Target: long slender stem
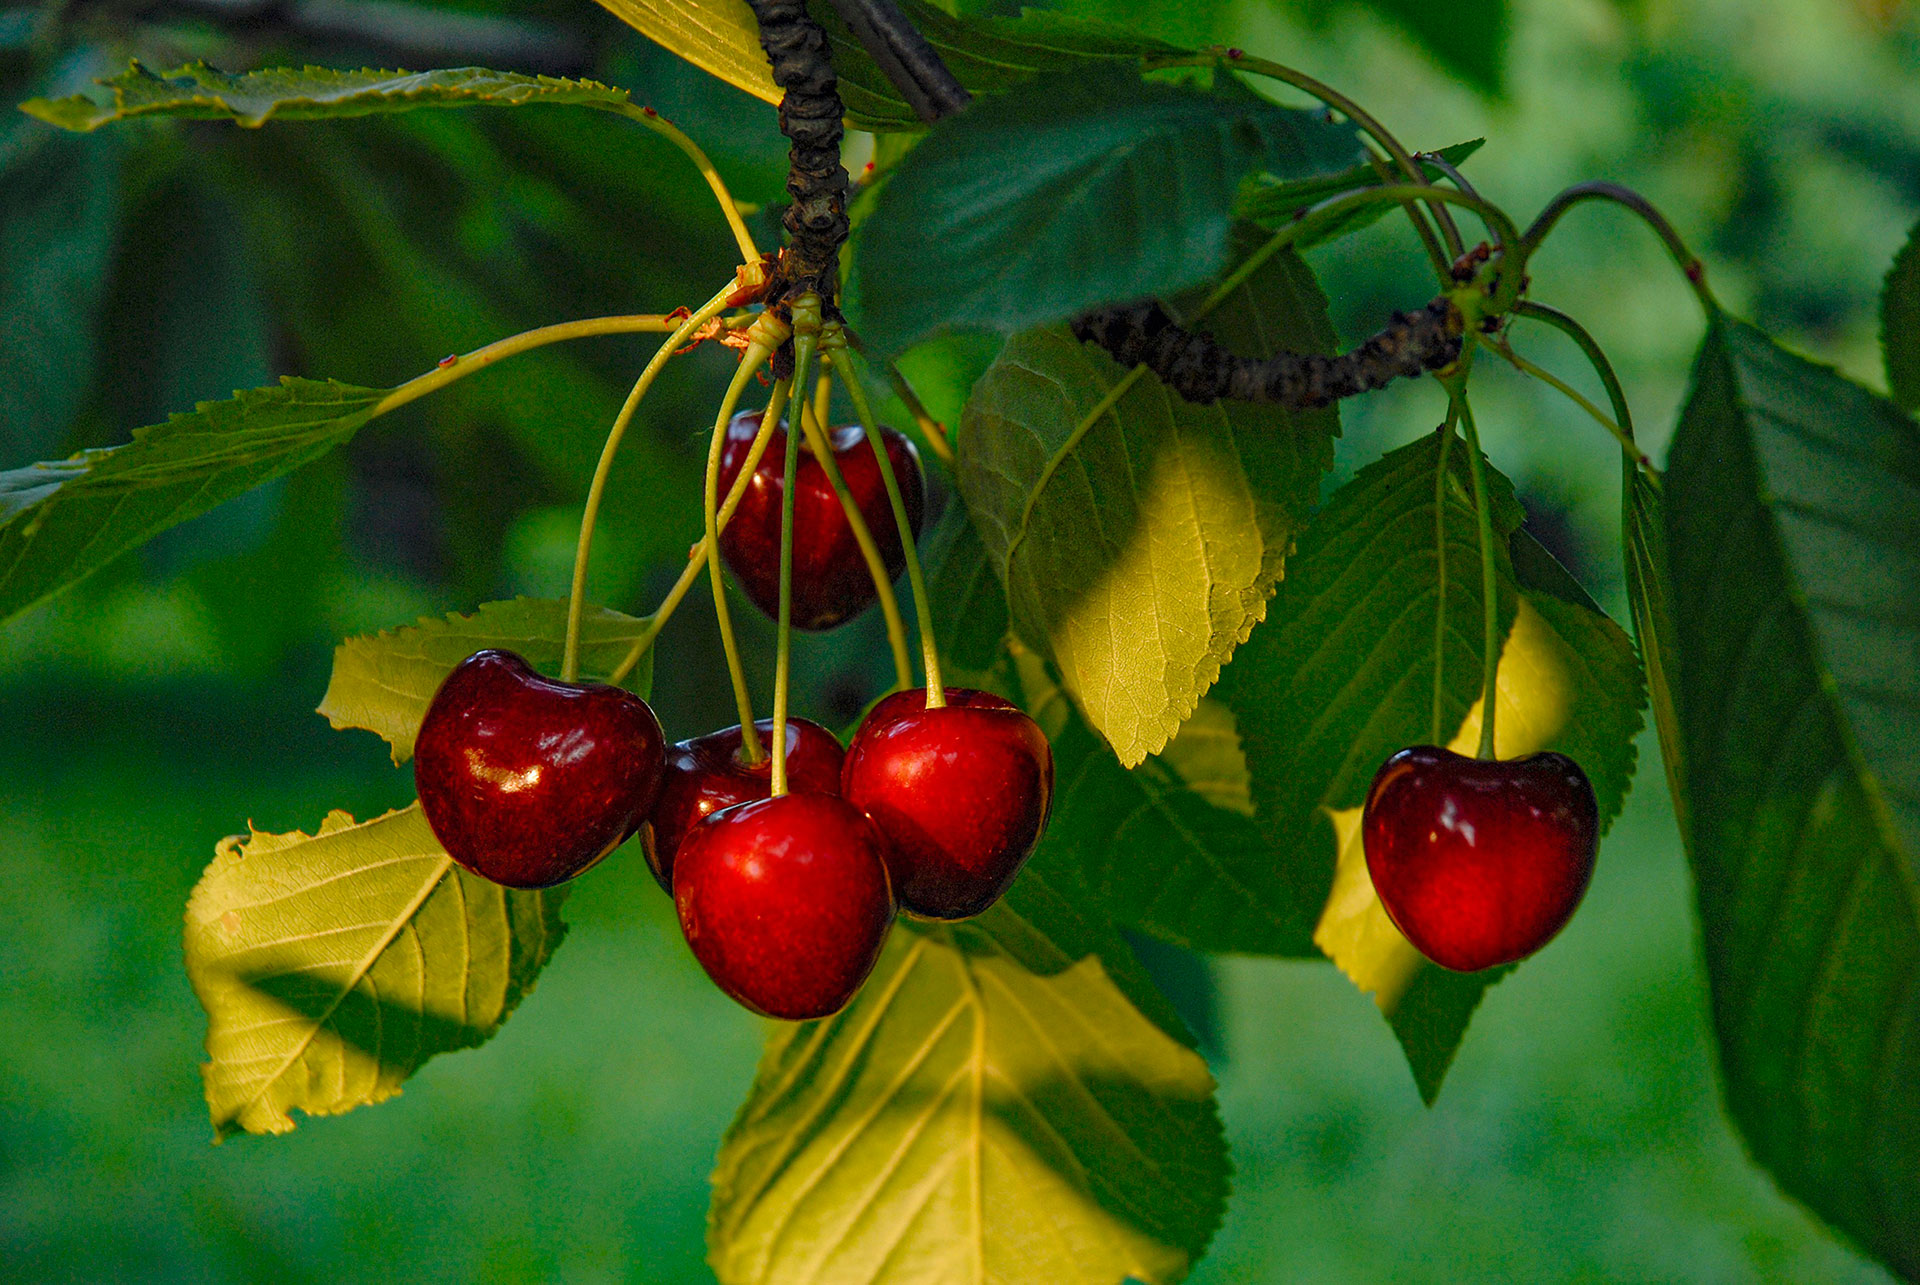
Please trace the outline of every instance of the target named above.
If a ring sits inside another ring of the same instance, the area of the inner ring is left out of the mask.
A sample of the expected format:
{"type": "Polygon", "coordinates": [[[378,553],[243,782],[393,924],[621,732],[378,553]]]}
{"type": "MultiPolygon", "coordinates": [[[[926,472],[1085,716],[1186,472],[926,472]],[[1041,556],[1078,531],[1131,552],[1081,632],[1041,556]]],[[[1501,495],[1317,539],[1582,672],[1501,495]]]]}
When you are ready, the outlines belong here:
{"type": "Polygon", "coordinates": [[[1484,759],[1495,759],[1495,722],[1498,664],[1502,641],[1499,631],[1498,584],[1489,486],[1486,477],[1486,467],[1470,406],[1462,386],[1456,390],[1456,399],[1469,456],[1478,531],[1483,603],[1483,676],[1482,717],[1477,757],[1484,759]]]}
{"type": "Polygon", "coordinates": [[[738,206],[712,162],[691,138],[652,109],[627,102],[618,112],[671,140],[690,159],[712,190],[746,263],[752,264],[760,261],[761,255],[753,240],[738,206]]]}
{"type": "MultiPolygon", "coordinates": [[[[770,797],[778,798],[787,793],[787,735],[791,677],[793,530],[800,433],[788,431],[782,488],[780,557],[770,783],[770,797]]],[[[822,305],[818,295],[809,291],[792,302],[795,366],[792,385],[796,391],[794,420],[804,421],[807,380],[820,337],[822,305]]]]}
{"type": "Polygon", "coordinates": [[[725,309],[733,288],[730,284],[688,317],[662,343],[637,380],[612,425],[597,464],[584,507],[578,537],[570,591],[561,680],[572,683],[578,676],[579,643],[592,538],[614,459],[637,408],[664,366],[691,334],[725,309]]]}
{"type": "Polygon", "coordinates": [[[641,314],[583,319],[533,329],[494,342],[449,361],[392,389],[372,410],[374,416],[382,415],[512,356],[553,343],[600,335],[634,333],[673,333],[682,323],[675,314],[641,314]]]}
{"type": "Polygon", "coordinates": [[[1604,412],[1589,399],[1557,376],[1518,354],[1509,343],[1497,342],[1490,345],[1501,356],[1518,370],[1554,388],[1582,409],[1599,424],[1608,430],[1633,464],[1652,470],[1651,461],[1638,449],[1631,436],[1621,424],[1604,412]]]}
{"type": "Polygon", "coordinates": [[[863,389],[854,373],[841,363],[840,373],[877,461],[900,536],[921,639],[927,688],[926,708],[939,708],[945,705],[944,689],[930,603],[911,525],[897,479],[863,389]]]}
{"type": "MultiPolygon", "coordinates": [[[[1441,264],[1450,265],[1459,255],[1448,256],[1419,204],[1413,201],[1404,201],[1401,205],[1436,269],[1436,274],[1441,274],[1441,264]]],[[[1368,163],[1384,183],[1393,183],[1393,175],[1386,163],[1371,147],[1365,149],[1368,163]]]]}
{"type": "MultiPolygon", "coordinates": [[[[632,673],[707,565],[709,546],[704,536],[690,550],[687,564],[621,662],[611,673],[609,681],[618,686],[632,673]]],[[[723,532],[740,504],[770,444],[773,432],[788,404],[789,381],[782,380],[775,383],[761,426],[717,516],[716,526],[723,532]]]]}
{"type": "Polygon", "coordinates": [[[1449,457],[1458,416],[1457,404],[1451,401],[1440,431],[1441,435],[1435,476],[1435,538],[1437,558],[1437,598],[1434,646],[1434,670],[1432,700],[1431,744],[1443,745],[1444,660],[1448,605],[1449,571],[1446,537],[1446,501],[1449,457]]]}
{"type": "Polygon", "coordinates": [[[819,421],[814,407],[805,407],[802,416],[802,428],[808,444],[823,470],[841,506],[872,579],[885,621],[899,687],[912,686],[913,674],[904,623],[883,556],[859,506],[846,483],[837,462],[829,436],[819,421]]]}
{"type": "Polygon", "coordinates": [[[1573,185],[1554,197],[1529,227],[1519,243],[1523,259],[1529,258],[1566,213],[1583,202],[1599,200],[1616,204],[1640,217],[1661,239],[1710,318],[1720,312],[1719,304],[1706,283],[1704,264],[1687,246],[1669,220],[1642,195],[1618,184],[1597,181],[1573,185]]]}
{"type": "MultiPolygon", "coordinates": [[[[943,463],[951,467],[954,462],[953,450],[946,427],[932,416],[916,392],[893,362],[879,363],[886,376],[892,389],[915,422],[929,448],[943,463]]],[[[863,357],[869,356],[857,336],[849,330],[847,336],[848,343],[863,357]]]]}
{"type": "Polygon", "coordinates": [[[1651,481],[1658,485],[1659,475],[1645,455],[1638,450],[1631,411],[1622,383],[1604,351],[1590,332],[1570,315],[1550,306],[1524,300],[1515,308],[1515,314],[1552,326],[1566,335],[1579,347],[1600,380],[1613,409],[1615,421],[1632,447],[1628,456],[1645,469],[1651,481]]]}
{"type": "MultiPolygon", "coordinates": [[[[718,549],[717,481],[729,423],[748,383],[776,348],[756,338],[748,347],[722,401],[717,417],[708,457],[704,491],[705,542],[710,552],[718,549]]],[[[721,558],[709,555],[707,562],[710,573],[715,612],[723,649],[740,716],[743,758],[747,764],[756,764],[765,756],[755,727],[750,694],[731,621],[721,558]]]]}

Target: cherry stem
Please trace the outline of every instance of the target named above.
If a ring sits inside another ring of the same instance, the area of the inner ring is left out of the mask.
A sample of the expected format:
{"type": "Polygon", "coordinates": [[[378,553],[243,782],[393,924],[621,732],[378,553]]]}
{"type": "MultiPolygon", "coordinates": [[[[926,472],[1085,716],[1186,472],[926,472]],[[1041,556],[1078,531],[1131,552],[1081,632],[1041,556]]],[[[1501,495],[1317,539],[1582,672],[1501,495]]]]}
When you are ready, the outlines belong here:
{"type": "Polygon", "coordinates": [[[1701,260],[1693,254],[1668,219],[1642,195],[1619,184],[1597,181],[1570,186],[1551,200],[1526,231],[1520,243],[1523,260],[1530,257],[1565,214],[1575,206],[1587,201],[1602,200],[1621,206],[1641,218],[1660,238],[1679,267],[1709,317],[1717,316],[1721,310],[1705,279],[1705,268],[1701,260]]]}
{"type": "Polygon", "coordinates": [[[816,417],[819,398],[813,406],[803,407],[802,428],[809,446],[821,465],[846,517],[875,587],[885,621],[899,687],[912,686],[913,675],[904,622],[883,557],[860,508],[845,482],[824,426],[816,417]]]}
{"type": "Polygon", "coordinates": [[[1521,372],[1555,389],[1583,410],[1610,433],[1621,447],[1631,466],[1643,467],[1653,474],[1652,462],[1637,447],[1627,429],[1566,382],[1542,367],[1520,356],[1508,342],[1500,341],[1489,345],[1502,357],[1521,372]]]}
{"type": "Polygon", "coordinates": [[[1478,532],[1483,602],[1483,674],[1482,717],[1477,757],[1487,760],[1495,759],[1495,723],[1498,665],[1502,639],[1499,632],[1498,584],[1491,508],[1485,461],[1478,438],[1476,424],[1462,384],[1454,390],[1454,402],[1459,414],[1468,451],[1478,532]]]}
{"type": "MultiPolygon", "coordinates": [[[[891,388],[908,412],[929,448],[942,463],[952,468],[954,462],[953,449],[945,426],[933,417],[895,363],[888,361],[879,364],[887,377],[891,388]]],[[[870,358],[859,337],[849,329],[845,335],[850,346],[864,358],[870,358]]]]}
{"type": "Polygon", "coordinates": [[[785,339],[786,326],[770,314],[764,314],[750,332],[750,343],[729,385],[717,415],[707,463],[703,496],[707,558],[717,623],[740,718],[743,760],[754,765],[766,757],[755,727],[750,695],[731,620],[722,558],[712,555],[718,548],[717,481],[729,423],[751,379],[785,339]]]}
{"type": "Polygon", "coordinates": [[[1525,301],[1515,307],[1515,315],[1538,321],[1558,329],[1578,346],[1600,380],[1614,412],[1613,419],[1606,423],[1617,430],[1629,468],[1640,467],[1657,488],[1662,480],[1651,461],[1637,446],[1631,411],[1621,381],[1599,343],[1583,325],[1568,314],[1546,305],[1525,301]]]}
{"type": "Polygon", "coordinates": [[[618,113],[641,124],[673,142],[692,162],[712,190],[746,263],[753,264],[760,262],[761,254],[754,242],[738,206],[714,165],[704,152],[689,136],[651,109],[627,102],[617,109],[618,113]]]}
{"type": "Polygon", "coordinates": [[[817,354],[820,370],[816,382],[812,410],[813,419],[824,431],[831,422],[831,384],[829,355],[823,351],[817,354]]]}
{"type": "Polygon", "coordinates": [[[795,418],[803,431],[787,433],[781,504],[781,532],[776,653],[770,782],[770,797],[779,798],[787,793],[787,740],[791,671],[793,536],[799,450],[808,408],[804,403],[805,384],[819,342],[822,323],[822,301],[816,293],[808,292],[791,301],[795,366],[791,386],[802,394],[794,399],[795,418]]]}
{"type": "MultiPolygon", "coordinates": [[[[707,565],[709,546],[704,536],[690,550],[686,566],[620,664],[611,673],[609,681],[618,686],[632,673],[707,565]]],[[[786,409],[791,384],[783,379],[775,384],[759,431],[754,440],[744,463],[717,515],[717,527],[723,532],[742,502],[753,477],[770,444],[773,431],[786,409]]]]}
{"type": "Polygon", "coordinates": [[[926,708],[943,708],[946,703],[930,603],[911,525],[897,480],[862,385],[846,362],[836,363],[836,369],[855,404],[856,413],[876,458],[897,526],[904,554],[906,571],[915,606],[917,624],[921,638],[927,695],[926,708]]]}
{"type": "Polygon", "coordinates": [[[698,310],[687,316],[660,346],[643,371],[619,411],[605,441],[586,499],[578,536],[570,590],[561,677],[564,682],[576,682],[579,669],[579,647],[591,545],[598,514],[617,451],[642,400],[666,364],[696,330],[724,310],[735,287],[730,283],[698,310]]]}
{"type": "Polygon", "coordinates": [[[1434,671],[1432,701],[1432,745],[1443,745],[1444,662],[1448,605],[1449,571],[1446,537],[1446,504],[1449,457],[1458,420],[1458,405],[1450,400],[1446,416],[1441,427],[1435,478],[1435,535],[1437,558],[1437,599],[1434,644],[1434,671]]]}
{"type": "Polygon", "coordinates": [[[582,319],[533,329],[495,341],[464,355],[455,356],[434,369],[391,389],[371,412],[374,417],[389,412],[507,358],[552,343],[602,335],[637,333],[672,333],[683,323],[677,314],[639,314],[582,319]]]}

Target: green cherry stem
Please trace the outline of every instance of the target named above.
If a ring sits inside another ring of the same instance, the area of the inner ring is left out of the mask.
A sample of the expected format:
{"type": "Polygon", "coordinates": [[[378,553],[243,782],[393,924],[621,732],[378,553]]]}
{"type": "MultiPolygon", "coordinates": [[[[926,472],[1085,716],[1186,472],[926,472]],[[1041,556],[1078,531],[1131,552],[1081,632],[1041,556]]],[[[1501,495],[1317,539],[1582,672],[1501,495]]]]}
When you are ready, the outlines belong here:
{"type": "MultiPolygon", "coordinates": [[[[611,684],[620,685],[632,673],[707,565],[708,544],[704,536],[690,550],[687,564],[621,662],[608,677],[611,684]]],[[[773,431],[786,409],[790,384],[784,380],[775,383],[761,426],[742,467],[717,515],[716,525],[723,532],[740,505],[755,473],[770,444],[773,431]]]]}
{"type": "Polygon", "coordinates": [[[1651,461],[1638,449],[1626,428],[1565,381],[1515,352],[1509,342],[1491,342],[1490,347],[1517,370],[1555,389],[1584,411],[1612,435],[1632,464],[1652,471],[1651,461]]]}
{"type": "Polygon", "coordinates": [[[817,397],[813,405],[803,407],[802,429],[812,453],[819,462],[841,506],[871,576],[881,607],[894,660],[898,685],[903,688],[912,686],[913,675],[904,622],[883,557],[861,510],[844,480],[822,421],[816,418],[820,401],[817,397]]]}
{"type": "Polygon", "coordinates": [[[1515,315],[1538,321],[1558,329],[1578,346],[1600,380],[1613,410],[1612,427],[1616,428],[1631,467],[1638,466],[1656,487],[1661,483],[1660,473],[1637,445],[1631,411],[1621,381],[1599,343],[1583,325],[1571,316],[1553,307],[1524,300],[1515,309],[1515,315]]]}
{"type": "Polygon", "coordinates": [[[1687,246],[1669,220],[1645,197],[1626,187],[1609,182],[1595,181],[1571,186],[1555,196],[1530,225],[1519,244],[1522,261],[1528,260],[1565,214],[1577,205],[1592,200],[1606,201],[1628,210],[1643,220],[1663,242],[1710,318],[1720,314],[1719,304],[1706,283],[1704,264],[1687,246]]]}
{"type": "Polygon", "coordinates": [[[1483,672],[1482,717],[1477,757],[1488,760],[1495,759],[1495,724],[1498,666],[1501,643],[1498,620],[1498,584],[1490,496],[1485,464],[1474,419],[1462,380],[1452,391],[1464,431],[1465,443],[1468,449],[1479,542],[1483,605],[1483,672]]]}
{"type": "MultiPolygon", "coordinates": [[[[893,362],[878,363],[886,375],[892,390],[906,409],[932,453],[951,469],[954,463],[954,453],[945,425],[934,418],[909,382],[893,362]]],[[[846,333],[848,343],[864,358],[871,360],[856,334],[849,329],[846,333]]]]}
{"type": "Polygon", "coordinates": [[[756,764],[766,757],[755,727],[750,695],[732,624],[726,593],[723,560],[715,555],[719,535],[717,482],[728,426],[750,380],[780,345],[774,341],[786,327],[768,314],[750,332],[750,343],[729,385],[717,415],[707,463],[703,495],[705,539],[717,625],[741,721],[742,754],[747,764],[756,764]]]}
{"type": "Polygon", "coordinates": [[[929,599],[911,525],[896,477],[860,380],[844,361],[836,365],[876,458],[900,537],[922,645],[928,708],[940,708],[945,706],[944,688],[929,599]]]}
{"type": "Polygon", "coordinates": [[[637,122],[668,139],[688,157],[708,184],[716,199],[747,265],[760,263],[761,256],[747,228],[739,207],[713,164],[704,152],[688,135],[659,115],[654,109],[629,102],[611,110],[637,122]]]}
{"type": "MultiPolygon", "coordinates": [[[[781,504],[781,534],[770,787],[770,797],[778,798],[787,794],[787,734],[791,673],[793,536],[798,460],[802,432],[787,432],[781,504]]],[[[790,302],[795,363],[793,377],[795,418],[803,427],[808,408],[805,404],[808,377],[820,338],[823,306],[818,295],[808,292],[790,302]]]]}
{"type": "Polygon", "coordinates": [[[1444,663],[1447,620],[1449,569],[1446,538],[1446,501],[1449,457],[1458,420],[1458,404],[1450,399],[1446,416],[1441,427],[1435,481],[1435,541],[1437,557],[1437,598],[1434,641],[1434,672],[1432,698],[1431,744],[1443,745],[1444,663]]]}
{"type": "Polygon", "coordinates": [[[641,402],[666,364],[691,335],[724,310],[735,287],[730,283],[698,310],[688,315],[660,346],[643,371],[619,411],[606,439],[586,499],[578,536],[570,592],[562,667],[562,681],[573,682],[578,678],[580,633],[583,618],[589,558],[593,534],[609,477],[619,446],[641,402]]]}

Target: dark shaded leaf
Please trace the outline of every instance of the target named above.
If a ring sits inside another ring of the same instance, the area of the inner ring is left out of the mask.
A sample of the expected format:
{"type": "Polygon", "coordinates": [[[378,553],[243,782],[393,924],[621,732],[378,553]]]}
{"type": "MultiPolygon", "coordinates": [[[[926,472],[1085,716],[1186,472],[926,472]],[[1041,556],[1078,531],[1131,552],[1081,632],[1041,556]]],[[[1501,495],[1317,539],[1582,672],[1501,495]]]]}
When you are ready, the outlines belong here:
{"type": "Polygon", "coordinates": [[[1920,225],[1916,225],[1896,258],[1884,285],[1881,309],[1881,336],[1888,382],[1894,401],[1909,412],[1920,410],[1920,225]]]}

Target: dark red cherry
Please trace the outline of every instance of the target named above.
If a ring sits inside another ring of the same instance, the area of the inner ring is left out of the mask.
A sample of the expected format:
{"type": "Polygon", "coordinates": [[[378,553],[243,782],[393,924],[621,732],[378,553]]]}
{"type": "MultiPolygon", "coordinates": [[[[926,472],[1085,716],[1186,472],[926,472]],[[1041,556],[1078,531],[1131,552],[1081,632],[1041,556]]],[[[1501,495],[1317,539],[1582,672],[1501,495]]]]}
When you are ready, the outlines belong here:
{"type": "Polygon", "coordinates": [[[695,956],[720,988],[749,1009],[773,1017],[799,1021],[827,1016],[844,1007],[873,969],[895,911],[880,839],[866,818],[835,794],[788,794],[781,797],[739,804],[708,816],[685,834],[674,863],[675,897],[683,933],[695,956]]]}
{"type": "MultiPolygon", "coordinates": [[[[741,756],[741,727],[737,725],[672,745],[667,749],[662,788],[653,809],[645,854],[659,885],[671,895],[674,857],[687,831],[710,814],[736,804],[770,797],[771,760],[767,757],[749,766],[741,756]]],[[[843,751],[832,731],[805,719],[790,719],[787,726],[787,768],[790,792],[838,794],[843,751]]],[[[766,719],[756,721],[763,747],[770,749],[773,721],[766,719]]]]}
{"type": "Polygon", "coordinates": [[[422,808],[437,838],[459,865],[492,881],[516,888],[546,887],[576,877],[622,843],[645,818],[656,797],[662,775],[663,736],[649,705],[635,694],[601,683],[563,683],[543,677],[513,652],[485,649],[463,660],[443,682],[429,706],[414,744],[415,777],[422,808]]]}
{"type": "Polygon", "coordinates": [[[1369,790],[1362,821],[1364,851],[1375,891],[1398,929],[1427,957],[1446,968],[1466,973],[1516,961],[1540,949],[1566,925],[1584,895],[1594,867],[1599,831],[1596,799],[1585,773],[1571,758],[1550,751],[1507,761],[1478,760],[1431,745],[1397,751],[1379,770],[1369,790]]]}
{"type": "MultiPolygon", "coordinates": [[[[794,523],[792,623],[799,629],[828,630],[860,613],[876,600],[877,592],[850,525],[819,461],[803,444],[796,475],[794,523]]],[[[778,612],[781,516],[786,434],[785,425],[775,429],[767,449],[720,541],[721,552],[749,598],[771,617],[778,612]]],[[[829,433],[837,465],[879,549],[890,577],[898,577],[905,563],[897,526],[875,456],[860,426],[842,426],[829,433]]],[[[922,527],[924,483],[917,450],[907,438],[883,425],[880,430],[916,539],[922,527]]],[[[742,467],[762,420],[762,411],[737,414],[729,424],[720,465],[719,493],[723,498],[742,467]]]]}
{"type": "Polygon", "coordinates": [[[878,703],[861,724],[848,751],[842,775],[842,795],[868,815],[887,841],[896,896],[903,907],[922,918],[959,919],[982,913],[1004,892],[1037,844],[1049,816],[1054,766],[1048,740],[1030,717],[998,696],[970,689],[946,688],[946,706],[928,710],[924,688],[895,693],[878,703]]]}

